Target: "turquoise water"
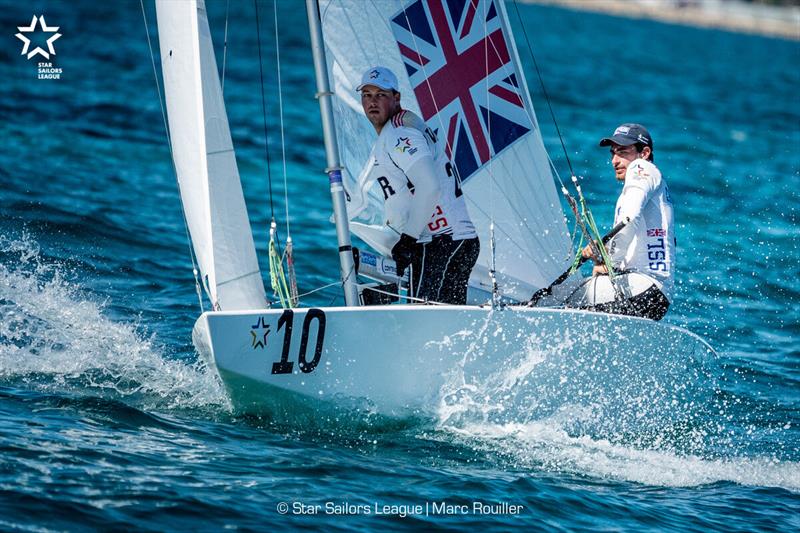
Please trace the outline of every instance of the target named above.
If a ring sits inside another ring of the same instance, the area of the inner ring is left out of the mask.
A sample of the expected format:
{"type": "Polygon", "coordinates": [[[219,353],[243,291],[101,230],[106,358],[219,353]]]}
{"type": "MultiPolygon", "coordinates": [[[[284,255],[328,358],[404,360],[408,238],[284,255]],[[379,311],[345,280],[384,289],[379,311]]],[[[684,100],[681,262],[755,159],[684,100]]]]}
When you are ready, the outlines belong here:
{"type": "MultiPolygon", "coordinates": [[[[622,121],[646,123],[656,142],[656,161],[669,182],[676,208],[679,266],[676,301],[666,320],[700,334],[720,352],[699,387],[711,392],[675,409],[690,421],[654,433],[651,424],[598,418],[589,405],[539,420],[522,416],[509,422],[424,420],[347,423],[332,428],[237,415],[211,373],[198,363],[189,335],[199,309],[139,3],[4,2],[0,17],[6,35],[0,47],[0,134],[0,389],[0,529],[192,529],[300,527],[403,529],[408,527],[636,530],[793,530],[800,527],[800,326],[798,184],[800,169],[800,43],[520,5],[572,161],[602,227],[608,227],[618,190],[605,151],[595,143],[622,121]],[[12,33],[35,13],[61,28],[54,65],[64,69],[61,80],[39,80],[12,33]],[[435,514],[343,515],[324,512],[348,506],[442,504],[473,506],[473,502],[523,506],[518,514],[435,514]],[[321,512],[299,517],[298,502],[321,512]],[[277,511],[281,502],[293,505],[286,516],[277,511]]],[[[338,272],[322,144],[302,5],[289,1],[280,3],[290,211],[300,289],[306,292],[331,282],[338,272]]],[[[232,1],[225,92],[237,157],[261,258],[265,258],[270,203],[265,168],[253,7],[232,1]]],[[[266,67],[275,212],[285,224],[270,3],[260,4],[266,67]]],[[[564,177],[568,172],[512,7],[508,6],[549,152],[564,177]]],[[[216,43],[223,41],[225,1],[208,3],[216,43]]],[[[341,300],[333,288],[308,297],[313,306],[341,300]]],[[[154,39],[154,9],[146,6],[154,39]]]]}

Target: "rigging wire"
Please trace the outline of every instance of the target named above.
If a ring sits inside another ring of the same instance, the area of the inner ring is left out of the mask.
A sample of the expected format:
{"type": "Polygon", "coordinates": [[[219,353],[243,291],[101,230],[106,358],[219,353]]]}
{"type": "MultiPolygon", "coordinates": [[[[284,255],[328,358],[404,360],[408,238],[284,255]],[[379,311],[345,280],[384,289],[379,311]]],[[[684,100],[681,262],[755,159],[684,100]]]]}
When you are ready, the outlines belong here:
{"type": "Polygon", "coordinates": [[[223,56],[223,60],[221,80],[221,88],[224,95],[225,80],[226,68],[226,61],[228,41],[228,33],[229,11],[230,0],[226,0],[226,5],[225,28],[224,33],[223,56]]]}
{"type": "MultiPolygon", "coordinates": [[[[140,1],[147,40],[160,107],[164,128],[166,138],[173,170],[179,191],[181,187],[175,163],[167,117],[156,67],[147,18],[143,0],[140,1]]],[[[195,287],[201,313],[204,312],[202,293],[198,267],[194,252],[183,202],[181,200],[180,204],[189,253],[192,264],[192,269],[195,282],[195,287]]],[[[208,287],[204,285],[207,294],[210,294],[208,287]]]]}
{"type": "MultiPolygon", "coordinates": [[[[496,275],[496,253],[494,192],[495,184],[495,180],[492,171],[494,160],[492,152],[492,146],[489,144],[489,152],[490,158],[487,167],[487,172],[489,177],[490,193],[490,224],[489,228],[490,240],[490,266],[489,270],[491,282],[491,304],[493,308],[500,304],[499,288],[496,275]]],[[[486,123],[489,140],[491,137],[491,117],[489,83],[489,43],[491,40],[488,33],[487,10],[487,4],[483,2],[483,26],[485,38],[484,39],[485,92],[486,96],[486,123]]],[[[475,0],[470,0],[470,7],[476,9],[475,0]]],[[[494,43],[492,45],[494,49],[494,43]]]]}
{"type": "MultiPolygon", "coordinates": [[[[440,109],[430,82],[430,75],[424,63],[420,67],[425,76],[425,81],[435,112],[436,117],[444,136],[446,152],[450,158],[453,151],[440,113],[440,109]]],[[[529,226],[527,218],[521,214],[510,200],[510,195],[500,186],[501,194],[508,200],[508,204],[512,211],[531,237],[538,242],[539,238],[538,233],[529,226]]],[[[501,227],[495,227],[503,234],[507,241],[513,242],[519,252],[533,261],[537,260],[524,245],[516,241],[501,227]]],[[[418,56],[423,56],[414,32],[410,32],[414,49],[418,56]]],[[[532,125],[536,123],[535,118],[531,110],[525,105],[525,111],[532,125]]],[[[486,213],[479,204],[475,203],[470,207],[475,208],[488,218],[492,217],[490,213],[486,213]]],[[[406,24],[409,29],[413,26],[405,9],[403,12],[406,24]]],[[[550,165],[559,181],[564,186],[551,160],[550,165]]],[[[499,56],[500,54],[494,42],[490,40],[493,51],[499,56]]],[[[371,1],[373,8],[378,11],[377,6],[371,1]]],[[[492,177],[492,185],[497,185],[494,180],[492,177]]],[[[457,165],[453,165],[458,170],[457,165]]]]}
{"type": "Polygon", "coordinates": [[[260,32],[260,23],[258,5],[258,0],[253,0],[255,8],[257,36],[257,44],[259,60],[259,66],[261,94],[262,112],[265,141],[266,166],[268,181],[271,220],[275,220],[271,168],[268,134],[267,114],[265,98],[265,89],[263,69],[262,52],[260,32]]]}
{"type": "MultiPolygon", "coordinates": [[[[267,115],[265,95],[265,89],[261,40],[260,31],[260,19],[258,5],[258,0],[254,0],[256,20],[261,96],[267,170],[269,192],[270,214],[270,225],[268,251],[270,275],[270,283],[273,291],[277,296],[283,308],[292,307],[292,299],[287,287],[282,265],[283,259],[280,248],[280,243],[277,233],[277,226],[275,216],[269,145],[267,115]]],[[[283,127],[282,129],[282,143],[283,141],[283,127]]]]}
{"type": "MultiPolygon", "coordinates": [[[[419,298],[406,294],[396,293],[368,286],[364,289],[366,290],[389,296],[396,297],[404,300],[433,305],[450,305],[450,304],[419,298]]],[[[301,294],[298,296],[301,298],[332,287],[341,285],[341,281],[335,281],[301,294]]],[[[331,301],[331,305],[339,295],[335,295],[331,301]]]]}
{"type": "Polygon", "coordinates": [[[276,243],[277,223],[273,220],[270,225],[269,257],[270,277],[271,286],[278,297],[282,307],[285,308],[292,307],[292,302],[284,274],[282,264],[282,259],[277,250],[276,243]]]}
{"type": "MultiPolygon", "coordinates": [[[[440,109],[435,96],[425,64],[421,64],[421,68],[425,76],[425,82],[429,92],[445,142],[446,153],[450,159],[450,154],[453,154],[452,148],[441,116],[440,115],[440,109]]],[[[415,51],[419,57],[422,57],[416,37],[413,31],[409,31],[411,36],[415,51]]],[[[408,15],[407,8],[403,8],[403,13],[407,27],[410,29],[413,27],[408,15]]],[[[377,8],[373,3],[373,7],[377,8]]]]}
{"type": "Polygon", "coordinates": [[[284,182],[284,193],[285,201],[286,221],[287,237],[291,236],[290,227],[289,202],[288,193],[287,168],[286,163],[285,136],[282,90],[281,65],[278,17],[278,11],[277,0],[273,0],[274,16],[275,41],[276,45],[276,68],[277,74],[278,96],[280,126],[281,148],[282,166],[284,182]]]}
{"type": "MultiPolygon", "coordinates": [[[[578,194],[578,200],[581,208],[580,215],[573,205],[575,201],[570,195],[557,173],[556,174],[562,187],[562,192],[566,197],[576,216],[581,217],[586,224],[580,223],[593,250],[599,254],[608,271],[609,277],[619,297],[620,291],[614,282],[614,272],[613,265],[597,228],[592,214],[588,206],[570,160],[564,139],[557,121],[550,98],[545,86],[525,25],[522,20],[518,5],[518,1],[514,0],[514,7],[523,32],[528,50],[533,61],[537,76],[562,148],[570,173],[573,184],[578,194]]],[[[555,168],[551,159],[550,164],[555,168]]]]}
{"type": "MultiPolygon", "coordinates": [[[[544,152],[547,158],[549,167],[563,189],[566,187],[549,153],[545,150],[544,152]]],[[[509,200],[509,205],[514,213],[523,221],[523,224],[528,231],[530,236],[538,242],[538,236],[528,225],[525,221],[525,217],[521,216],[520,214],[509,200]]],[[[536,119],[532,111],[528,106],[524,106],[524,110],[532,125],[536,125],[536,119]]],[[[529,254],[529,252],[517,243],[515,243],[522,253],[529,257],[533,261],[537,260],[529,254]]],[[[494,40],[490,40],[494,53],[501,56],[495,44],[494,40]]],[[[507,199],[511,199],[509,193],[501,189],[501,192],[507,199]]],[[[481,212],[488,217],[477,205],[472,207],[477,207],[481,212]]],[[[571,252],[568,252],[567,258],[571,257],[571,252]]],[[[533,169],[538,172],[538,166],[533,169]]],[[[504,71],[507,69],[504,65],[504,71]]]]}
{"type": "Polygon", "coordinates": [[[298,295],[299,298],[301,298],[315,293],[326,289],[332,287],[341,285],[341,281],[337,280],[337,281],[332,282],[304,293],[298,295]]]}
{"type": "Polygon", "coordinates": [[[541,73],[534,53],[533,52],[525,25],[522,22],[521,14],[520,14],[517,0],[514,0],[514,4],[518,19],[522,28],[526,43],[532,58],[539,81],[552,119],[558,135],[566,160],[569,169],[572,176],[575,175],[568,152],[553,109],[550,98],[545,87],[541,73]]]}
{"type": "Polygon", "coordinates": [[[284,185],[284,199],[286,215],[286,229],[287,233],[286,246],[284,251],[287,267],[287,272],[289,279],[289,286],[288,297],[290,307],[296,307],[299,299],[293,255],[293,243],[290,228],[289,200],[288,189],[288,179],[286,161],[285,136],[285,127],[283,111],[282,85],[281,70],[280,45],[278,17],[278,4],[277,0],[273,0],[274,26],[275,33],[276,61],[280,126],[281,148],[282,166],[284,185]]]}

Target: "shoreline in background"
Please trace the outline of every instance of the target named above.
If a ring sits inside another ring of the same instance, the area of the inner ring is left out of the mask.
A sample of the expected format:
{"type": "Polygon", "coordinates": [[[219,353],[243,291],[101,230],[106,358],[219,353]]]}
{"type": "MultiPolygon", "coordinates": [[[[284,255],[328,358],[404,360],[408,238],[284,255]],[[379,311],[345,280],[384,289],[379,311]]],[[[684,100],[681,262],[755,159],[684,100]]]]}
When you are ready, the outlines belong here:
{"type": "Polygon", "coordinates": [[[739,0],[521,0],[526,3],[554,5],[570,9],[602,13],[630,18],[644,18],[676,24],[719,29],[735,32],[754,34],[800,41],[800,6],[756,4],[739,0]]]}

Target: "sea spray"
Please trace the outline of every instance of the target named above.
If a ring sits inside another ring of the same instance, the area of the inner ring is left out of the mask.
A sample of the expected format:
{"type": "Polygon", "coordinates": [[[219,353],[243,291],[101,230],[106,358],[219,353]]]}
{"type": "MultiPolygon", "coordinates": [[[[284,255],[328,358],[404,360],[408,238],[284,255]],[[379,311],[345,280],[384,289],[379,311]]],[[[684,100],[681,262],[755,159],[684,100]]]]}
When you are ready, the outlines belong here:
{"type": "Polygon", "coordinates": [[[200,362],[189,362],[167,358],[154,339],[141,335],[135,324],[118,323],[104,316],[103,307],[68,280],[63,265],[44,259],[35,240],[26,233],[17,238],[0,235],[0,374],[0,379],[7,383],[24,384],[41,390],[78,392],[131,402],[143,408],[193,408],[208,407],[229,409],[227,397],[213,374],[200,362]]]}
{"type": "MultiPolygon", "coordinates": [[[[685,441],[686,435],[703,433],[697,422],[699,415],[711,405],[716,388],[713,367],[715,360],[713,352],[694,349],[689,342],[679,358],[666,358],[658,348],[663,336],[673,331],[655,327],[649,330],[645,322],[629,323],[611,318],[577,322],[559,329],[547,326],[554,317],[543,312],[534,316],[526,316],[522,325],[503,331],[490,327],[491,315],[483,322],[464,329],[472,331],[473,338],[461,364],[452,370],[442,389],[438,419],[444,426],[456,426],[478,422],[495,423],[536,421],[550,416],[570,405],[594,413],[593,418],[582,417],[574,429],[590,435],[645,446],[668,446],[672,439],[664,437],[671,431],[676,434],[677,446],[692,448],[685,441]],[[485,358],[485,352],[508,354],[490,371],[481,374],[473,371],[472,364],[485,358]],[[536,332],[549,331],[548,336],[536,332]]],[[[513,310],[497,310],[492,313],[513,313],[513,310]]],[[[447,343],[440,343],[441,350],[449,349],[447,343]]],[[[679,343],[683,337],[675,335],[679,343]]]]}

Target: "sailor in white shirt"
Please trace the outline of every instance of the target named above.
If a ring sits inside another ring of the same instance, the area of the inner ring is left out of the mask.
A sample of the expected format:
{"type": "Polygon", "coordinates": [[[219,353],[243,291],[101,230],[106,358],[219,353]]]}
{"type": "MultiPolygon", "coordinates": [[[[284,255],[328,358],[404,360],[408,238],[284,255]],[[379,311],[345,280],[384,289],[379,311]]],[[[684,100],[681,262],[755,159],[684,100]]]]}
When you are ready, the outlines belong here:
{"type": "Polygon", "coordinates": [[[644,317],[659,320],[665,315],[673,297],[676,242],[673,220],[673,207],[667,185],[653,161],[653,141],[648,131],[639,124],[627,123],[618,127],[612,136],[600,140],[600,146],[609,146],[616,178],[624,184],[616,205],[614,225],[628,218],[628,223],[611,241],[607,247],[616,276],[612,283],[601,258],[594,257],[590,245],[583,250],[583,256],[594,260],[593,277],[570,300],[579,307],[600,311],[644,317]]]}
{"type": "Polygon", "coordinates": [[[410,285],[413,296],[430,301],[465,305],[469,276],[479,254],[479,242],[464,201],[456,172],[439,145],[434,134],[418,116],[401,108],[396,75],[384,67],[374,67],[365,72],[357,89],[361,94],[362,108],[378,134],[367,164],[368,179],[378,184],[384,196],[385,224],[397,233],[399,239],[392,249],[391,254],[401,275],[410,265],[410,285]]]}

